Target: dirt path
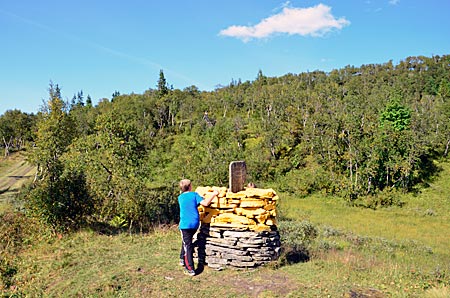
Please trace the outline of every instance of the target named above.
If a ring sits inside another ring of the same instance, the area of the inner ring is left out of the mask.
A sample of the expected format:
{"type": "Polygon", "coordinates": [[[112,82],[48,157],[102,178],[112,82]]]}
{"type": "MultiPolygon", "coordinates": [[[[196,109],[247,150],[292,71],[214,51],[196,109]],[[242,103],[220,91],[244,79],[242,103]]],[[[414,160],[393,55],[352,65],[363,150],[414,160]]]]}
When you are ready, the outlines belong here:
{"type": "Polygon", "coordinates": [[[23,157],[18,156],[5,160],[0,160],[3,164],[0,168],[0,199],[8,197],[19,190],[22,185],[33,177],[35,173],[35,167],[27,163],[23,157]]]}

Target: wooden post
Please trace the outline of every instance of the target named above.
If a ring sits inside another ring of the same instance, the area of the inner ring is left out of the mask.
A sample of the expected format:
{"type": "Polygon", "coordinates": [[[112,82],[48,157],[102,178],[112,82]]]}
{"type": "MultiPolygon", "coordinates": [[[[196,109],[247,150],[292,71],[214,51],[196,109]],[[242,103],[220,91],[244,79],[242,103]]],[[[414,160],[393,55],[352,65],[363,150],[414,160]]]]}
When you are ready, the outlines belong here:
{"type": "Polygon", "coordinates": [[[234,161],[230,163],[229,168],[229,191],[234,192],[232,193],[238,192],[242,190],[244,190],[244,186],[246,179],[246,165],[245,161],[234,161]]]}

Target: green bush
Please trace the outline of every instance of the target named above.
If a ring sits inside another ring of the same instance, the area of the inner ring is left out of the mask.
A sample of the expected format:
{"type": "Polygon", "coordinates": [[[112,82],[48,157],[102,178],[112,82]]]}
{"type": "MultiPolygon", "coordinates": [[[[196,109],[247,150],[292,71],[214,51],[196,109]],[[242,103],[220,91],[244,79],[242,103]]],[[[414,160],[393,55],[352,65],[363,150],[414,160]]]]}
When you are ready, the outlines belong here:
{"type": "Polygon", "coordinates": [[[167,187],[163,186],[154,188],[144,187],[136,192],[140,194],[135,196],[134,200],[129,202],[130,204],[129,209],[121,208],[118,210],[132,210],[134,211],[122,215],[130,226],[133,222],[141,228],[150,228],[156,225],[170,223],[177,221],[179,213],[177,198],[177,194],[174,187],[167,187]]]}
{"type": "Polygon", "coordinates": [[[287,246],[298,247],[308,247],[312,242],[318,235],[318,231],[317,227],[310,222],[306,220],[300,221],[302,222],[285,220],[279,222],[278,227],[280,233],[282,245],[283,244],[287,246]]]}
{"type": "Polygon", "coordinates": [[[28,212],[37,218],[42,222],[59,231],[77,228],[82,224],[86,223],[93,210],[93,204],[86,187],[86,181],[83,174],[71,171],[67,171],[60,176],[46,178],[33,185],[25,196],[25,207],[28,212]]]}
{"type": "Polygon", "coordinates": [[[377,192],[373,194],[367,195],[365,196],[351,197],[347,201],[353,206],[363,207],[372,209],[376,209],[386,207],[396,206],[401,207],[406,203],[400,200],[401,194],[399,191],[393,190],[385,190],[383,191],[377,192]]]}

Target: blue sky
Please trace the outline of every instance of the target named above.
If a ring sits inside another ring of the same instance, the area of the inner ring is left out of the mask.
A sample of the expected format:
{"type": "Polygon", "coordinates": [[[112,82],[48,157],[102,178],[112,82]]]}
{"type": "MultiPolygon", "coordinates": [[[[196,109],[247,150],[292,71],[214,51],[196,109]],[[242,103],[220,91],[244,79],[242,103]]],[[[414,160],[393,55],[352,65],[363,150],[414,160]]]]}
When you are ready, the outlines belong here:
{"type": "Polygon", "coordinates": [[[102,98],[110,98],[117,89],[121,94],[142,93],[156,86],[160,69],[164,71],[167,82],[178,90],[194,85],[201,90],[213,90],[221,85],[228,85],[232,80],[253,81],[259,70],[270,77],[316,70],[328,71],[351,65],[355,66],[392,61],[396,64],[409,56],[450,55],[450,0],[441,0],[295,1],[255,0],[230,0],[222,1],[200,0],[168,0],[164,1],[142,0],[80,0],[76,1],[46,0],[0,0],[0,114],[12,109],[34,114],[48,97],[49,81],[60,86],[64,99],[70,100],[81,89],[86,97],[89,93],[95,105],[102,98]]]}

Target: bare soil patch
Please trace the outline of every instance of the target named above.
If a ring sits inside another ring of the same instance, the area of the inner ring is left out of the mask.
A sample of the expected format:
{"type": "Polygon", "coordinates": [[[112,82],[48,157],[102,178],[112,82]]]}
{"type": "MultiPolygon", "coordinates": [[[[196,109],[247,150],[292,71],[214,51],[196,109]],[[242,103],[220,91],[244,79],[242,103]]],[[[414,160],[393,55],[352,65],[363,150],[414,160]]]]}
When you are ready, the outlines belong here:
{"type": "Polygon", "coordinates": [[[285,297],[290,293],[296,290],[301,286],[291,279],[286,273],[278,271],[262,270],[245,276],[237,271],[233,274],[228,274],[226,278],[219,279],[213,282],[215,285],[219,285],[226,288],[231,288],[238,293],[246,297],[261,297],[267,295],[271,297],[285,297]]]}

